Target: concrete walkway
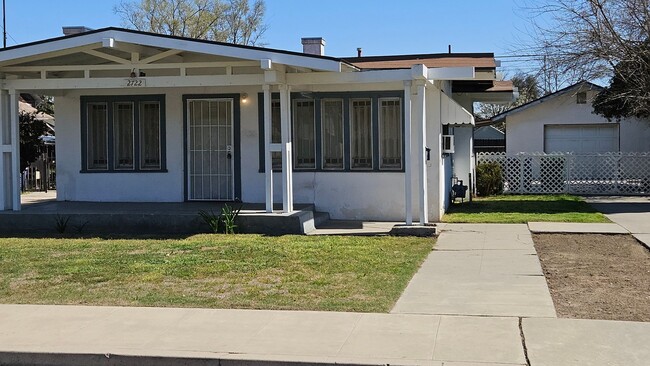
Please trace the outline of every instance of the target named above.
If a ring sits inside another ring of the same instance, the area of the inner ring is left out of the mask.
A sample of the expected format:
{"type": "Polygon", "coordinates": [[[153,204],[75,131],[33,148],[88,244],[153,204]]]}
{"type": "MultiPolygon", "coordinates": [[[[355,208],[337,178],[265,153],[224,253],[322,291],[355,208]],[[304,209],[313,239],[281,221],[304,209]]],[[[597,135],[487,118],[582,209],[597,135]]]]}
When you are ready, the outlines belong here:
{"type": "Polygon", "coordinates": [[[434,249],[410,283],[391,312],[397,314],[434,314],[524,317],[556,317],[554,306],[533,245],[532,238],[526,224],[446,224],[434,249]]]}
{"type": "Polygon", "coordinates": [[[585,197],[586,201],[592,205],[597,210],[603,213],[612,221],[623,227],[636,238],[643,243],[650,249],[650,197],[628,196],[612,196],[610,197],[585,197]]]}

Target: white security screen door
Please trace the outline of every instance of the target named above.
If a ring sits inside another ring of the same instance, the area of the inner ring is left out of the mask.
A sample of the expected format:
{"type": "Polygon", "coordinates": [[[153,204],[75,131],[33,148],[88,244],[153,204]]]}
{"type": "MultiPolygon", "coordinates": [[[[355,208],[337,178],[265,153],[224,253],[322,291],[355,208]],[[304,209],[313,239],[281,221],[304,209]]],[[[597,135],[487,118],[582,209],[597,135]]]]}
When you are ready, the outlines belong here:
{"type": "Polygon", "coordinates": [[[188,200],[234,200],[234,182],[233,169],[234,165],[233,136],[233,99],[189,99],[187,103],[188,172],[188,200]]]}

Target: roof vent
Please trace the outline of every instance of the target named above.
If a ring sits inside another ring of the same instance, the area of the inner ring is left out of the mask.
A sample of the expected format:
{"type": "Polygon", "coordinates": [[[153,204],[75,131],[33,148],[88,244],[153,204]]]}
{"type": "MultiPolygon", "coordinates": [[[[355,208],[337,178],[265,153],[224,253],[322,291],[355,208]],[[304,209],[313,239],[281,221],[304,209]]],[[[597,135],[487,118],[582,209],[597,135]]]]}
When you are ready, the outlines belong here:
{"type": "Polygon", "coordinates": [[[318,55],[322,56],[326,53],[324,52],[325,40],[321,37],[310,37],[306,38],[300,38],[303,46],[303,53],[307,54],[318,55]]]}
{"type": "Polygon", "coordinates": [[[63,34],[66,36],[83,33],[93,30],[93,29],[83,26],[66,26],[62,27],[63,34]]]}

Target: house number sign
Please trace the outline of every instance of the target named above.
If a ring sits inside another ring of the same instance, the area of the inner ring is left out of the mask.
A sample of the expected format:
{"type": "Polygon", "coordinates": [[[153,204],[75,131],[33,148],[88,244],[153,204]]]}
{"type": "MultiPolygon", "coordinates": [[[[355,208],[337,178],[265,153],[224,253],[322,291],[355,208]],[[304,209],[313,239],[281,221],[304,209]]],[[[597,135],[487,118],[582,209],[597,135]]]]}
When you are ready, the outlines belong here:
{"type": "Polygon", "coordinates": [[[125,84],[122,86],[129,87],[145,87],[146,85],[145,79],[137,78],[128,78],[130,79],[125,79],[125,84]]]}

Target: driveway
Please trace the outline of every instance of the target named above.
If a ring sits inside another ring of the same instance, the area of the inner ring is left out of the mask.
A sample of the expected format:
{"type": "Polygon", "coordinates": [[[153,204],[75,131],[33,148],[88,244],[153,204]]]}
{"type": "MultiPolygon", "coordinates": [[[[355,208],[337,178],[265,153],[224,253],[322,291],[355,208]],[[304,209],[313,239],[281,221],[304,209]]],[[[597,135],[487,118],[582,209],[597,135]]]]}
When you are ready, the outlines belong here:
{"type": "Polygon", "coordinates": [[[594,208],[603,213],[612,221],[627,229],[631,234],[650,248],[650,197],[626,196],[618,196],[602,197],[585,197],[586,201],[591,204],[594,208]]]}

